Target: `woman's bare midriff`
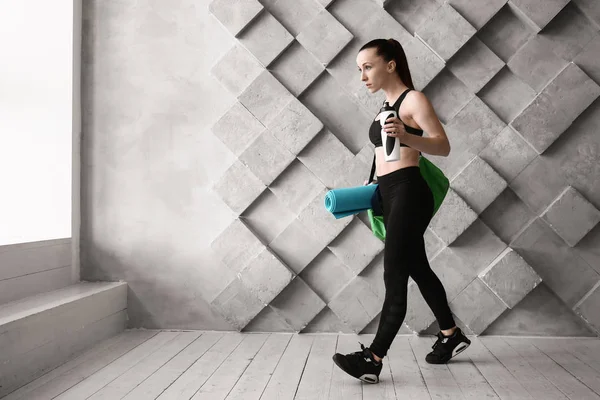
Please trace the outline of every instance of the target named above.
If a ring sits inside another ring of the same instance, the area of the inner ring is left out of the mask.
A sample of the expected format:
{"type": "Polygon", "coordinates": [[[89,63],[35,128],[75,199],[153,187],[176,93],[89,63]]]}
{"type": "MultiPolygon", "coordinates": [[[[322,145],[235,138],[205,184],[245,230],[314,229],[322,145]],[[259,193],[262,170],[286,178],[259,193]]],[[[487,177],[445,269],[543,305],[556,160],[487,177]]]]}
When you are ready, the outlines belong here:
{"type": "Polygon", "coordinates": [[[383,147],[375,147],[376,163],[376,176],[382,176],[402,168],[419,165],[419,151],[416,150],[409,147],[400,147],[400,160],[389,162],[385,161],[385,155],[383,147]]]}

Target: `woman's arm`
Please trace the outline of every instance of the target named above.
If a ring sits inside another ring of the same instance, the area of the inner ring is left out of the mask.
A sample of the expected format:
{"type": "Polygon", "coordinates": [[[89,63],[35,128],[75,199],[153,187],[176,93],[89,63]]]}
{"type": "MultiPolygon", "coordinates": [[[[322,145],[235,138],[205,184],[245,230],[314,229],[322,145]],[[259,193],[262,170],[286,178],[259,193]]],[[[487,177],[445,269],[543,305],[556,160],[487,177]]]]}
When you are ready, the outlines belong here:
{"type": "Polygon", "coordinates": [[[393,123],[398,129],[398,133],[392,132],[388,132],[390,136],[398,137],[401,142],[411,147],[424,153],[445,157],[449,155],[451,147],[445,131],[434,110],[432,105],[425,95],[421,92],[415,91],[411,91],[408,95],[412,96],[409,112],[412,118],[418,125],[421,129],[427,133],[427,137],[422,137],[412,134],[407,133],[404,128],[403,122],[396,118],[390,119],[388,123],[383,126],[391,128],[393,123]]]}

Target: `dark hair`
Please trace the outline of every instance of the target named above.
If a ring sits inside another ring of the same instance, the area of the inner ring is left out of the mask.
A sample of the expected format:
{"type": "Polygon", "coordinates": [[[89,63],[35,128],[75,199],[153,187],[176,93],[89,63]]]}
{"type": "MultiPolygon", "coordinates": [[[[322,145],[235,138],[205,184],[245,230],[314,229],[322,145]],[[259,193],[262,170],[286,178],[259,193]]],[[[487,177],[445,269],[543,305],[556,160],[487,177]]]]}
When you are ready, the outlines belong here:
{"type": "Polygon", "coordinates": [[[382,57],[387,62],[394,60],[396,63],[396,71],[403,83],[413,90],[415,89],[404,50],[402,46],[397,40],[392,38],[388,39],[375,39],[363,45],[359,51],[370,48],[377,48],[377,55],[382,57]]]}

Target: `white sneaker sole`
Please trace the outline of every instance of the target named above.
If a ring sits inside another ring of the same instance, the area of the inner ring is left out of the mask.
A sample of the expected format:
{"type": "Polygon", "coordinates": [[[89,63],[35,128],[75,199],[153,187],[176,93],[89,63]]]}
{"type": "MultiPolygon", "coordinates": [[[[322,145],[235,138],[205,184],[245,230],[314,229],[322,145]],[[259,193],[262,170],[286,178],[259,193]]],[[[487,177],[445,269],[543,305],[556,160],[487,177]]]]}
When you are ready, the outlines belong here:
{"type": "Polygon", "coordinates": [[[371,384],[375,384],[379,382],[379,379],[377,375],[371,374],[363,374],[359,379],[364,382],[367,383],[371,384]]]}
{"type": "Polygon", "coordinates": [[[468,348],[470,344],[465,342],[462,342],[454,349],[452,353],[451,358],[453,358],[460,353],[468,348]]]}

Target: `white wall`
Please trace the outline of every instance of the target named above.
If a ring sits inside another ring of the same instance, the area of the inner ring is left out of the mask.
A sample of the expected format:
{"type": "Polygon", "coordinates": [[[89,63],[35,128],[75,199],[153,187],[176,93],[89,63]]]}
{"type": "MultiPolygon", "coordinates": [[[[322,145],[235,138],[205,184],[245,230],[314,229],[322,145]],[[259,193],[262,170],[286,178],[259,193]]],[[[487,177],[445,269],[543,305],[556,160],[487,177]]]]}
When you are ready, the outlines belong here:
{"type": "Polygon", "coordinates": [[[2,0],[0,4],[0,245],[71,237],[72,183],[73,100],[73,1],[62,0],[51,2],[44,0],[2,0]]]}

